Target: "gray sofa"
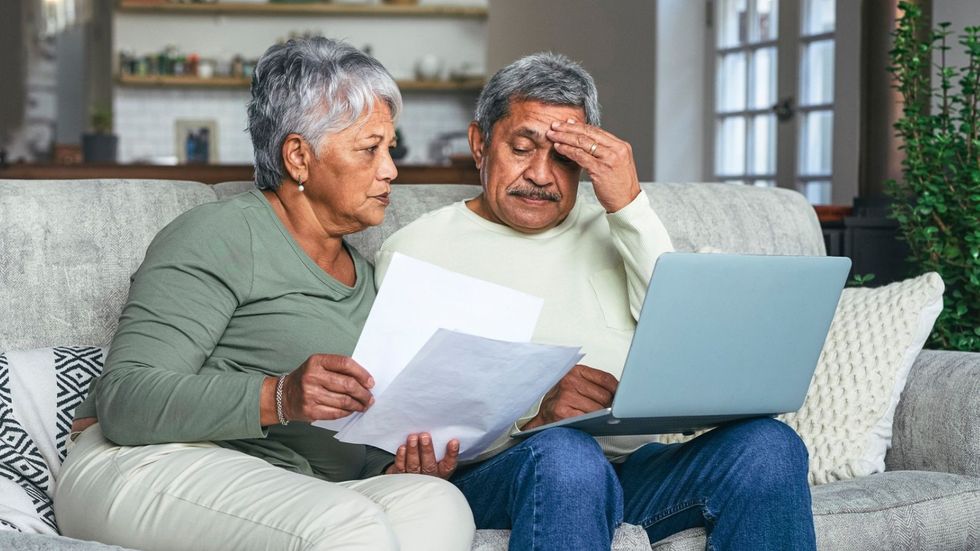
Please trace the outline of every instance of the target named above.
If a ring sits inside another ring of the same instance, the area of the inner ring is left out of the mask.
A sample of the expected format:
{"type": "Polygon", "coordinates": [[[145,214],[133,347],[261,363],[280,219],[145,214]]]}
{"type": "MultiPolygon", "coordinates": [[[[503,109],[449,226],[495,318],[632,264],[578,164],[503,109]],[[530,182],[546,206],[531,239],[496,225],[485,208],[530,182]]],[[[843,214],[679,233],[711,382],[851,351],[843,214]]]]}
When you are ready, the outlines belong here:
{"type": "MultiPolygon", "coordinates": [[[[128,278],[138,265],[149,241],[162,226],[189,207],[244,190],[251,184],[235,182],[210,186],[192,182],[120,180],[60,181],[7,181],[0,183],[0,351],[78,344],[104,345],[111,339],[128,287],[128,278]]],[[[887,454],[887,472],[858,479],[814,487],[813,507],[820,550],[961,550],[980,549],[980,354],[924,350],[915,363],[894,420],[894,448],[887,454]]],[[[714,184],[643,184],[679,250],[695,250],[706,245],[735,253],[825,255],[824,243],[814,212],[799,194],[787,191],[714,184]]],[[[351,237],[350,242],[370,259],[386,236],[430,209],[475,195],[476,187],[449,185],[395,185],[385,224],[351,237]]],[[[0,531],[0,549],[49,549],[106,550],[112,547],[49,536],[32,536],[0,531]]],[[[652,549],[674,551],[704,549],[704,530],[692,529],[652,544],[652,549]]],[[[644,531],[627,525],[617,533],[616,549],[649,549],[644,531]]],[[[505,549],[507,531],[479,531],[474,549],[505,549]]],[[[582,187],[583,200],[594,200],[587,184],[582,187]]]]}

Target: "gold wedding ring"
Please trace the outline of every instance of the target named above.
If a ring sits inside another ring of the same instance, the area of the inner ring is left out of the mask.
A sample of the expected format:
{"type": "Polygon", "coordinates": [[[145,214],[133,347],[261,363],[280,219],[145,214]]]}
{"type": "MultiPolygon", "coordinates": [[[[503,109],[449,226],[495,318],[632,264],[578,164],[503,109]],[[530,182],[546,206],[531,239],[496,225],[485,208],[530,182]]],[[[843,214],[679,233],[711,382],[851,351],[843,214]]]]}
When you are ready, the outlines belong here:
{"type": "Polygon", "coordinates": [[[590,148],[589,152],[591,153],[589,154],[595,156],[595,152],[598,146],[598,142],[594,142],[590,148]]]}

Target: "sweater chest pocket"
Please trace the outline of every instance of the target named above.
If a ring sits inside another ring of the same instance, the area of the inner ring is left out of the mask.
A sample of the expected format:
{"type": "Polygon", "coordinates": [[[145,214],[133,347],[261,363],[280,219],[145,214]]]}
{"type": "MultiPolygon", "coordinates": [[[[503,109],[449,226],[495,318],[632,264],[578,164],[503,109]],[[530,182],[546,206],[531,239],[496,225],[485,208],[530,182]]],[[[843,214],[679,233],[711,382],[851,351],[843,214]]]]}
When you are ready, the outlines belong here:
{"type": "Polygon", "coordinates": [[[635,321],[631,315],[625,273],[622,268],[611,268],[593,273],[590,278],[590,282],[603,314],[605,322],[609,328],[624,331],[633,331],[635,327],[635,321]]]}

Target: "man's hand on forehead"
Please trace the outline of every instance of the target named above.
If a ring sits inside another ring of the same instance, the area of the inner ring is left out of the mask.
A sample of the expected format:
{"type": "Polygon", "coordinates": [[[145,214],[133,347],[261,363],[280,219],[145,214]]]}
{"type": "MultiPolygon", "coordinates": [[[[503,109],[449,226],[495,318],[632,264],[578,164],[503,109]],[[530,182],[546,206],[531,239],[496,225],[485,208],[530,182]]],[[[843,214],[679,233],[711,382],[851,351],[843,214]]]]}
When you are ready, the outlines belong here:
{"type": "Polygon", "coordinates": [[[588,174],[593,184],[597,198],[607,212],[617,212],[635,199],[640,191],[640,187],[630,144],[610,133],[597,127],[582,123],[570,118],[564,122],[556,121],[551,124],[551,128],[547,133],[547,138],[552,141],[556,152],[581,166],[588,174]]]}

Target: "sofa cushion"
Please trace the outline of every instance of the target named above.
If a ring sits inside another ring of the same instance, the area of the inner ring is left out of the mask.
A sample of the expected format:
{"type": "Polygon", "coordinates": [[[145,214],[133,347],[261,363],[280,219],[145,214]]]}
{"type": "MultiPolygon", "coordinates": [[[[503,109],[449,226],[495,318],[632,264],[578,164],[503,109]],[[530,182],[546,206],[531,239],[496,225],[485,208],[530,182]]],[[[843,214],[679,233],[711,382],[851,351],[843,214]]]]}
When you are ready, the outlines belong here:
{"type": "Polygon", "coordinates": [[[210,186],[191,182],[131,180],[39,181],[0,180],[0,303],[4,310],[0,320],[0,350],[22,350],[70,344],[106,344],[111,338],[128,291],[130,277],[141,262],[148,244],[157,232],[179,214],[198,204],[216,200],[210,186]]]}
{"type": "Polygon", "coordinates": [[[818,484],[885,471],[885,456],[891,441],[893,417],[910,370],[942,308],[943,281],[935,272],[877,288],[844,289],[804,404],[801,410],[781,417],[799,433],[806,443],[810,454],[810,482],[818,484]]]}
{"type": "Polygon", "coordinates": [[[105,350],[98,347],[60,347],[20,352],[0,353],[0,479],[5,491],[0,492],[0,525],[23,532],[56,533],[57,526],[51,501],[62,462],[66,454],[66,443],[75,409],[86,396],[91,382],[103,369],[105,350]]]}
{"type": "MultiPolygon", "coordinates": [[[[895,471],[812,487],[814,518],[818,547],[822,551],[850,550],[857,551],[887,549],[893,551],[974,551],[980,547],[980,478],[943,473],[910,471],[895,471]]],[[[702,551],[705,547],[704,530],[696,527],[652,544],[655,551],[702,551]]]]}
{"type": "MultiPolygon", "coordinates": [[[[639,526],[624,523],[619,526],[615,532],[612,544],[611,551],[646,551],[650,549],[650,543],[645,530],[639,526]]],[[[484,529],[476,531],[471,551],[507,551],[508,547],[510,530],[494,530],[484,529]]]]}

